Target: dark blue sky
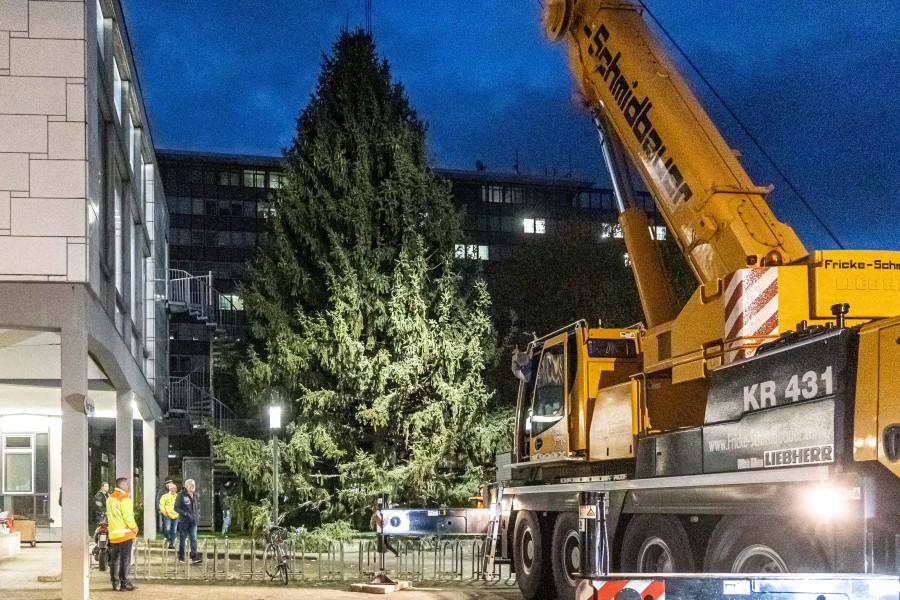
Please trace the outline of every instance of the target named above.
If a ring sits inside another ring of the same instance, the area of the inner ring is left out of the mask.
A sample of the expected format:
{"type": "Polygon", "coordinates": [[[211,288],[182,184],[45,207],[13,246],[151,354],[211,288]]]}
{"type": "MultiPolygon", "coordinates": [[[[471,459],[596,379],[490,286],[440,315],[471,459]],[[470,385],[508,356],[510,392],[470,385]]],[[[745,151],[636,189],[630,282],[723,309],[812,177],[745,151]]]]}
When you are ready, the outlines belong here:
{"type": "MultiPolygon", "coordinates": [[[[896,0],[798,2],[791,0],[698,3],[685,0],[646,0],[647,5],[780,165],[846,247],[900,249],[900,6],[896,0]]],[[[403,83],[414,107],[429,126],[429,150],[435,166],[470,169],[480,159],[492,170],[511,171],[518,153],[521,170],[532,173],[576,171],[601,183],[606,182],[594,128],[575,100],[562,45],[545,43],[539,27],[539,0],[373,0],[373,30],[380,53],[390,61],[395,78],[403,83]]],[[[315,86],[322,52],[328,52],[342,27],[364,25],[364,0],[271,0],[255,3],[232,0],[122,0],[155,142],[160,148],[275,155],[292,141],[297,117],[315,86]]],[[[778,217],[790,223],[810,248],[836,247],[692,72],[682,69],[758,185],[775,184],[770,201],[778,217]]]]}

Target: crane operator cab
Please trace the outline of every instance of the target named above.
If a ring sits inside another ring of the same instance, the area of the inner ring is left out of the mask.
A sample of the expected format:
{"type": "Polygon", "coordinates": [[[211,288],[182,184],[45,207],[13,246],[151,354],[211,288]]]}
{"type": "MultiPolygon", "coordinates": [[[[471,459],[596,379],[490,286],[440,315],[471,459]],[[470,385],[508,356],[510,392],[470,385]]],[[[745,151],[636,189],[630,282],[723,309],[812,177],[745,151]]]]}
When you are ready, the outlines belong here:
{"type": "Polygon", "coordinates": [[[515,462],[581,462],[633,457],[637,422],[637,385],[631,378],[641,369],[638,329],[590,328],[585,321],[579,321],[531,342],[524,352],[515,351],[513,355],[513,373],[520,379],[516,427],[515,462]]]}

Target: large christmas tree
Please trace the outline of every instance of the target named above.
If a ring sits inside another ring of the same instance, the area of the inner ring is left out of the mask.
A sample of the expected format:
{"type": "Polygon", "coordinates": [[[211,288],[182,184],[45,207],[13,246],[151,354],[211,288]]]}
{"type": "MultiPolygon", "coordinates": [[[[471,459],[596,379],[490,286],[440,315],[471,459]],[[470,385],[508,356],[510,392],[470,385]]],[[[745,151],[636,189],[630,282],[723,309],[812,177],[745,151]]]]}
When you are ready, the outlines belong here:
{"type": "MultiPolygon", "coordinates": [[[[290,425],[278,448],[282,466],[281,485],[291,504],[326,513],[331,518],[352,517],[358,524],[368,517],[376,494],[389,491],[399,501],[456,502],[473,493],[498,442],[505,441],[508,417],[488,414],[490,397],[481,378],[486,356],[492,347],[492,329],[487,314],[488,299],[484,284],[451,258],[452,246],[462,240],[459,215],[455,212],[447,183],[435,177],[425,158],[425,126],[416,116],[400,84],[392,81],[389,64],[378,58],[372,38],[364,32],[341,33],[330,56],[324,58],[317,88],[298,121],[296,137],[287,155],[286,183],[270,206],[265,240],[256,253],[243,294],[252,343],[237,367],[242,396],[258,399],[266,388],[279,385],[288,392],[290,425]]],[[[220,433],[213,435],[215,449],[261,498],[271,489],[270,445],[220,433]]]]}

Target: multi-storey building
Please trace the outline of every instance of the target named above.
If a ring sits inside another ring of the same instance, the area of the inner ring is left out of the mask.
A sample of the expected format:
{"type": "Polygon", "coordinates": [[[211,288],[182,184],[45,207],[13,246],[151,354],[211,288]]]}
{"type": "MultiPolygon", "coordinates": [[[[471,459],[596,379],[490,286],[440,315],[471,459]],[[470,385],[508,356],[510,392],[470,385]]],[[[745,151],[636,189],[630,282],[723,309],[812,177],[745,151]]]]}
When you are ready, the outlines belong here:
{"type": "Polygon", "coordinates": [[[61,539],[63,598],[88,598],[88,498],[101,481],[141,474],[143,486],[132,491],[144,500],[143,535],[155,535],[156,444],[155,425],[163,410],[168,369],[166,308],[167,208],[119,0],[52,1],[6,0],[0,3],[0,486],[0,507],[37,520],[39,539],[61,539]],[[135,429],[143,440],[135,453],[135,429]],[[90,481],[92,464],[98,480],[90,481]]]}
{"type": "MultiPolygon", "coordinates": [[[[170,266],[178,276],[210,277],[222,309],[243,310],[237,293],[238,284],[246,277],[247,263],[263,232],[266,203],[270,194],[281,186],[281,160],[274,157],[210,154],[190,152],[160,151],[158,155],[170,213],[170,266]]],[[[199,380],[208,380],[210,351],[209,342],[210,332],[204,324],[191,319],[175,319],[171,325],[170,360],[172,378],[201,373],[199,380]]]]}
{"type": "MultiPolygon", "coordinates": [[[[158,152],[171,217],[170,258],[173,269],[182,270],[183,276],[208,277],[223,308],[243,309],[237,288],[246,274],[247,262],[263,233],[267,201],[281,187],[283,162],[281,158],[168,151],[158,152]]],[[[464,215],[464,237],[454,248],[457,258],[485,260],[484,272],[490,286],[490,279],[523,244],[564,234],[566,224],[578,223],[598,240],[621,237],[612,190],[599,188],[591,181],[571,177],[539,176],[484,171],[438,170],[438,175],[451,181],[454,202],[464,215]]],[[[175,390],[193,386],[204,387],[215,396],[211,367],[213,330],[195,321],[174,318],[171,327],[171,372],[175,390]]],[[[647,197],[644,202],[653,222],[658,224],[653,203],[647,197]]],[[[665,226],[653,225],[653,233],[657,239],[665,238],[665,226]]]]}
{"type": "MultiPolygon", "coordinates": [[[[490,265],[500,263],[511,256],[527,239],[564,234],[567,230],[565,225],[577,224],[588,231],[598,240],[622,237],[617,221],[617,210],[612,189],[598,188],[593,181],[569,177],[524,175],[517,173],[500,173],[483,171],[438,170],[439,175],[451,181],[454,203],[463,211],[466,240],[456,245],[455,251],[457,258],[476,258],[487,262],[486,276],[490,278],[490,265]]],[[[656,214],[656,208],[649,196],[643,194],[641,198],[653,224],[652,236],[660,240],[665,239],[666,229],[656,214]]]]}

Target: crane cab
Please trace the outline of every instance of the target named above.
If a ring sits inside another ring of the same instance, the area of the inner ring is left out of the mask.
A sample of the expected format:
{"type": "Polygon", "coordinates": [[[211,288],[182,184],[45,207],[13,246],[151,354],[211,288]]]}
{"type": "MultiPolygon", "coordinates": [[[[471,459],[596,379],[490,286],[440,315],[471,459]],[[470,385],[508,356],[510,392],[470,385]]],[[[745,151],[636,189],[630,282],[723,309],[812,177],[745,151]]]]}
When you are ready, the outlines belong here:
{"type": "Polygon", "coordinates": [[[525,352],[514,356],[514,373],[520,379],[517,410],[515,456],[516,462],[580,462],[633,457],[633,442],[637,424],[637,388],[631,377],[641,370],[638,329],[590,328],[584,320],[531,342],[525,352]]]}

